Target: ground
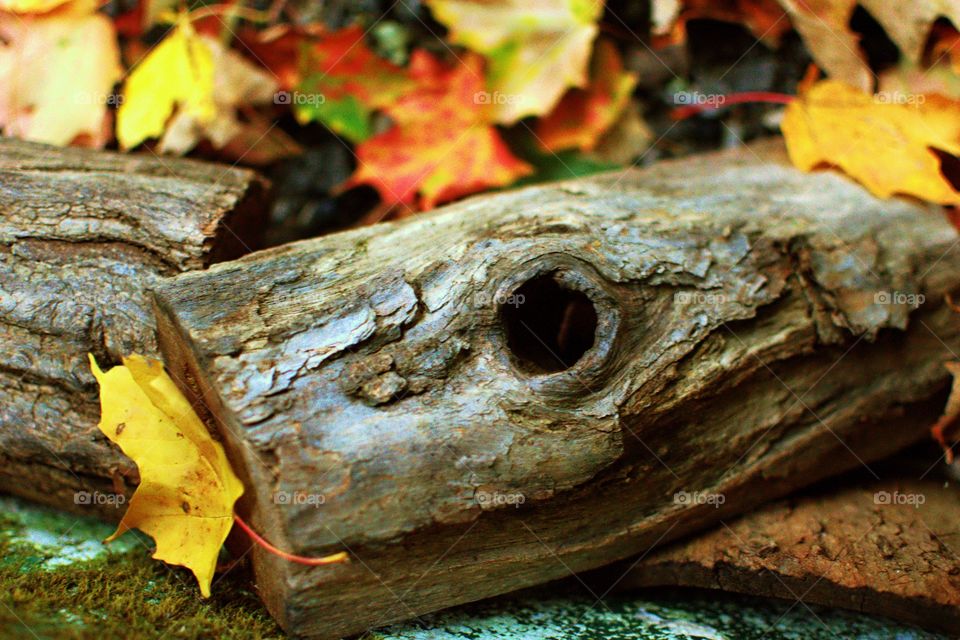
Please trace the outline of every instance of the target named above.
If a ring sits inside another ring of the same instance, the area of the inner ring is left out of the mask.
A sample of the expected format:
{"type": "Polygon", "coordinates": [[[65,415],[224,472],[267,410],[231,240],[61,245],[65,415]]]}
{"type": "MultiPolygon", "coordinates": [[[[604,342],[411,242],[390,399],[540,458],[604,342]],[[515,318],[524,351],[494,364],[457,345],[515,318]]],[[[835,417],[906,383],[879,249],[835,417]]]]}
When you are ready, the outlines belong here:
{"type": "MultiPolygon", "coordinates": [[[[190,573],[150,559],[150,539],[133,531],[106,547],[99,542],[113,531],[112,525],[31,505],[13,498],[0,497],[0,638],[97,638],[277,638],[284,637],[260,603],[243,566],[217,577],[210,600],[202,600],[190,573]]],[[[791,603],[688,590],[617,594],[598,604],[575,583],[547,590],[543,588],[431,615],[409,624],[397,625],[369,635],[364,640],[487,640],[518,638],[526,640],[593,640],[603,638],[626,640],[836,640],[942,640],[939,636],[904,625],[847,612],[791,603]]]]}

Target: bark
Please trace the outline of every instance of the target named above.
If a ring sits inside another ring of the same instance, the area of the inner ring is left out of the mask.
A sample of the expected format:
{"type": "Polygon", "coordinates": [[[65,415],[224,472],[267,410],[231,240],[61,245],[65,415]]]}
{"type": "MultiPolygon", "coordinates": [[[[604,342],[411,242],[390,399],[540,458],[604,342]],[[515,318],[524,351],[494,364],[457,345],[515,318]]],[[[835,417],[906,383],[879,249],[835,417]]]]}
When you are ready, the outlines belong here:
{"type": "Polygon", "coordinates": [[[309,568],[252,550],[259,589],[271,611],[289,633],[331,638],[552,579],[630,556],[834,473],[870,462],[922,437],[942,406],[929,399],[947,385],[943,361],[960,348],[960,323],[942,301],[960,277],[956,233],[939,213],[899,200],[879,201],[841,175],[795,171],[776,142],[751,149],[666,163],[646,169],[474,198],[428,215],[289,245],[165,281],[156,290],[160,342],[167,364],[205,406],[248,490],[237,509],[269,540],[294,554],[317,555],[347,548],[355,560],[349,565],[309,568]],[[720,509],[682,494],[724,495],[720,509]]]}
{"type": "Polygon", "coordinates": [[[898,619],[958,637],[960,630],[960,498],[956,487],[928,475],[926,480],[916,479],[925,471],[921,469],[915,474],[824,490],[805,497],[775,503],[686,542],[656,551],[626,573],[618,585],[623,588],[665,585],[693,586],[784,598],[797,602],[846,608],[898,619]]]}
{"type": "Polygon", "coordinates": [[[138,480],[135,466],[98,432],[99,407],[96,386],[87,363],[88,351],[106,365],[133,351],[158,356],[153,314],[144,289],[160,277],[204,268],[215,261],[237,256],[254,242],[264,184],[252,172],[190,161],[57,148],[0,138],[0,489],[62,508],[89,513],[93,510],[117,520],[123,511],[98,501],[95,495],[128,491],[138,480]]]}

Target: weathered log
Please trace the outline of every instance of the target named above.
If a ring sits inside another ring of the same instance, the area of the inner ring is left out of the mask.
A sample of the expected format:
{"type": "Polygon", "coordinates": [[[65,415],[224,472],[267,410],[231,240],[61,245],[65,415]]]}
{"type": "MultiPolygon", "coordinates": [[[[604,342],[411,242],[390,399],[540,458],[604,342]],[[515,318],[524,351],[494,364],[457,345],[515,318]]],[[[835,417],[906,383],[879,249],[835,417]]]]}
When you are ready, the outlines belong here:
{"type": "Polygon", "coordinates": [[[943,361],[960,348],[960,323],[942,300],[960,281],[956,233],[938,212],[899,200],[879,201],[841,175],[795,171],[777,142],[752,149],[661,164],[652,168],[474,198],[425,216],[279,247],[162,282],[156,291],[161,348],[168,366],[204,404],[248,490],[238,508],[270,541],[294,553],[313,556],[347,548],[353,564],[308,568],[253,549],[257,584],[271,612],[290,633],[330,638],[559,577],[630,556],[831,474],[872,461],[922,437],[942,405],[929,399],[947,384],[943,361]]]}
{"type": "Polygon", "coordinates": [[[157,354],[155,327],[145,288],[160,277],[203,268],[216,261],[240,255],[254,241],[264,183],[250,171],[191,161],[56,148],[0,137],[0,489],[52,505],[118,519],[122,514],[112,495],[138,480],[135,466],[98,432],[99,406],[95,383],[85,355],[90,352],[107,364],[131,352],[157,354]]]}
{"type": "Polygon", "coordinates": [[[694,538],[654,552],[632,567],[610,567],[620,589],[668,585],[692,586],[784,598],[802,607],[812,603],[845,608],[889,617],[959,637],[960,627],[960,493],[955,486],[931,475],[928,461],[925,479],[918,479],[925,469],[877,481],[872,478],[840,487],[825,487],[811,495],[774,503],[694,538]]]}

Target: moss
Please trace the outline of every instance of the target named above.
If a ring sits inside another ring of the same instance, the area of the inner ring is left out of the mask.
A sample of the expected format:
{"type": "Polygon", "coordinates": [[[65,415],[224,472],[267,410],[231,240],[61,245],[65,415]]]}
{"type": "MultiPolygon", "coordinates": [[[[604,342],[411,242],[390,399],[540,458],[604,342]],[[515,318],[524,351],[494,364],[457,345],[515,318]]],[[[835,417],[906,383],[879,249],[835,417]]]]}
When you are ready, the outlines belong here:
{"type": "Polygon", "coordinates": [[[0,519],[0,637],[7,638],[179,638],[277,638],[283,636],[252,590],[250,576],[242,566],[216,576],[211,599],[202,600],[191,572],[150,559],[150,539],[128,532],[117,550],[95,548],[95,543],[109,533],[112,527],[91,519],[75,517],[33,507],[22,508],[5,498],[0,519]]]}
{"type": "MultiPolygon", "coordinates": [[[[110,639],[119,638],[283,638],[260,602],[243,565],[216,576],[210,600],[201,599],[193,575],[186,569],[168,566],[150,558],[151,539],[132,531],[106,547],[99,543],[114,527],[90,518],[79,518],[0,496],[0,638],[110,639]]],[[[694,591],[657,589],[639,594],[609,595],[599,607],[594,596],[571,581],[562,588],[556,584],[433,614],[363,636],[363,640],[446,640],[522,638],[588,640],[606,637],[639,640],[725,638],[798,640],[857,639],[937,640],[941,637],[904,625],[852,613],[815,607],[805,608],[790,602],[694,591]]]]}

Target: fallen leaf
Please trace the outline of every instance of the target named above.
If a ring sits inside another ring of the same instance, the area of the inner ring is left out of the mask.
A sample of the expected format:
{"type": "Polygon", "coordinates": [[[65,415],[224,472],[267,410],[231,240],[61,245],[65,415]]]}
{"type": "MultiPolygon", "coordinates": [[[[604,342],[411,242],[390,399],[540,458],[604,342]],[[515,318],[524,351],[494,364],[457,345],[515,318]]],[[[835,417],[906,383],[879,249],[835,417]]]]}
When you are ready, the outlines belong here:
{"type": "Polygon", "coordinates": [[[652,0],[650,12],[651,32],[654,36],[662,36],[671,32],[678,20],[682,6],[681,0],[652,0]]]}
{"type": "Polygon", "coordinates": [[[960,154],[960,103],[934,94],[910,104],[900,104],[884,101],[837,81],[825,80],[816,84],[787,106],[781,126],[791,161],[802,170],[809,171],[824,165],[839,167],[877,196],[886,197],[901,193],[939,204],[960,204],[960,194],[943,174],[937,152],[955,156],[960,154]]]}
{"type": "Polygon", "coordinates": [[[225,161],[238,162],[242,160],[245,165],[268,166],[279,160],[303,154],[304,150],[293,138],[271,120],[255,112],[247,114],[238,134],[217,150],[218,158],[225,161]]]}
{"type": "Polygon", "coordinates": [[[529,165],[514,157],[490,122],[490,106],[474,99],[482,87],[483,60],[470,54],[454,67],[447,67],[426,51],[418,50],[413,53],[409,72],[417,87],[384,109],[395,124],[387,131],[373,137],[357,146],[358,167],[348,184],[369,184],[375,187],[387,205],[413,203],[418,193],[420,209],[430,209],[438,203],[491,187],[504,186],[531,171],[529,165]]]}
{"type": "Polygon", "coordinates": [[[931,32],[930,58],[934,67],[942,60],[949,61],[954,72],[960,74],[960,31],[951,24],[935,23],[931,32]]]}
{"type": "Polygon", "coordinates": [[[66,3],[71,0],[0,0],[0,11],[7,11],[17,13],[46,13],[66,3]]]}
{"type": "Polygon", "coordinates": [[[960,99],[960,77],[945,59],[928,68],[924,68],[914,63],[906,61],[881,73],[878,79],[878,94],[886,97],[889,102],[907,103],[925,99],[925,94],[937,94],[954,99],[960,99]]]}
{"type": "Polygon", "coordinates": [[[273,99],[278,85],[272,76],[214,38],[196,33],[187,19],[182,18],[169,35],[148,54],[131,72],[124,86],[124,99],[118,113],[117,136],[122,148],[129,149],[148,139],[162,136],[159,147],[162,152],[182,154],[190,150],[202,138],[208,139],[218,149],[240,135],[242,127],[235,112],[238,106],[268,103],[273,99]]]}
{"type": "Polygon", "coordinates": [[[221,445],[213,440],[187,400],[165,372],[161,363],[135,354],[123,359],[123,366],[117,366],[104,373],[90,355],[91,369],[100,386],[101,416],[99,429],[137,464],[141,480],[117,529],[106,541],[111,541],[129,529],[138,528],[151,536],[156,544],[155,558],[168,563],[187,567],[194,573],[204,597],[208,597],[219,551],[233,524],[233,505],[243,492],[243,486],[232,470],[221,445]]]}
{"type": "Polygon", "coordinates": [[[200,139],[208,139],[217,150],[242,137],[252,138],[251,144],[255,144],[261,136],[273,130],[273,126],[261,131],[257,125],[249,126],[238,119],[236,110],[242,106],[263,105],[275,100],[277,85],[273,77],[232,49],[227,48],[220,40],[202,34],[199,39],[211,53],[213,65],[213,81],[212,96],[215,109],[213,117],[206,120],[192,110],[178,110],[169,123],[160,144],[160,151],[182,155],[193,148],[200,139]]]}
{"type": "Polygon", "coordinates": [[[574,148],[587,151],[595,147],[601,135],[615,123],[625,107],[637,82],[637,75],[625,72],[619,52],[613,44],[606,40],[600,40],[595,48],[591,62],[591,82],[587,88],[569,90],[552,112],[537,122],[536,129],[537,136],[542,146],[549,151],[574,148]]]}
{"type": "Polygon", "coordinates": [[[150,138],[160,137],[166,129],[167,123],[176,109],[200,122],[210,122],[216,115],[216,107],[213,97],[214,67],[212,50],[197,35],[187,19],[181,19],[177,26],[136,65],[128,75],[123,91],[123,102],[118,111],[117,126],[117,138],[122,148],[129,149],[150,138]]]}
{"type": "Polygon", "coordinates": [[[697,19],[707,19],[728,22],[745,26],[756,38],[774,46],[779,43],[783,35],[790,31],[791,25],[784,11],[775,0],[686,0],[682,6],[682,10],[670,20],[667,16],[660,18],[660,23],[654,22],[652,32],[656,36],[655,43],[658,48],[669,45],[683,43],[686,39],[686,26],[689,21],[697,19]]]}
{"type": "Polygon", "coordinates": [[[952,386],[942,416],[931,429],[931,433],[935,440],[940,444],[944,451],[947,463],[952,463],[954,458],[952,447],[960,439],[960,435],[957,431],[957,419],[960,414],[960,362],[948,362],[944,365],[952,377],[952,386]]]}
{"type": "Polygon", "coordinates": [[[449,40],[486,56],[489,61],[488,91],[481,94],[493,106],[495,122],[510,124],[525,116],[546,114],[554,107],[568,87],[583,87],[587,80],[587,68],[593,41],[598,31],[596,23],[603,11],[604,0],[426,0],[435,18],[450,29],[449,40]]]}
{"type": "MultiPolygon", "coordinates": [[[[92,3],[77,3],[52,13],[41,15],[17,15],[0,13],[0,127],[5,135],[58,145],[66,145],[81,138],[91,146],[103,146],[110,136],[108,105],[113,97],[113,87],[121,74],[120,60],[114,27],[107,17],[93,12],[95,8],[92,3]]],[[[49,4],[19,2],[14,8],[57,6],[49,4]]]]}
{"type": "Polygon", "coordinates": [[[873,90],[873,79],[859,46],[859,38],[848,26],[856,5],[856,0],[779,0],[790,16],[793,26],[801,36],[808,50],[815,61],[831,78],[865,91],[873,90]]]}
{"type": "Polygon", "coordinates": [[[656,136],[644,119],[639,104],[634,100],[630,100],[615,123],[602,135],[592,150],[585,155],[590,159],[607,165],[622,166],[632,164],[639,158],[643,156],[655,141],[656,136]]]}
{"type": "Polygon", "coordinates": [[[248,53],[252,58],[267,68],[277,80],[280,90],[289,91],[295,88],[302,79],[300,57],[305,41],[314,32],[284,24],[279,24],[260,31],[248,28],[237,31],[240,51],[248,53]]]}
{"type": "Polygon", "coordinates": [[[859,45],[859,36],[850,29],[849,22],[858,3],[879,23],[907,60],[914,63],[920,63],[932,24],[940,17],[949,18],[955,24],[960,24],[960,3],[955,0],[912,0],[908,2],[891,2],[887,0],[779,0],[787,11],[815,61],[834,79],[866,91],[872,91],[874,79],[859,45]]]}
{"type": "Polygon", "coordinates": [[[303,77],[296,90],[290,97],[294,113],[301,125],[313,121],[320,121],[336,133],[354,142],[360,142],[370,136],[369,120],[372,111],[387,106],[413,86],[403,69],[376,56],[364,42],[364,32],[358,25],[319,37],[301,48],[301,73],[303,77]]]}
{"type": "Polygon", "coordinates": [[[960,25],[960,3],[955,0],[912,0],[908,2],[892,2],[888,0],[859,0],[860,4],[881,24],[889,37],[898,47],[903,55],[912,62],[919,63],[923,56],[926,43],[930,34],[933,23],[939,18],[947,18],[955,25],[960,25]]]}

